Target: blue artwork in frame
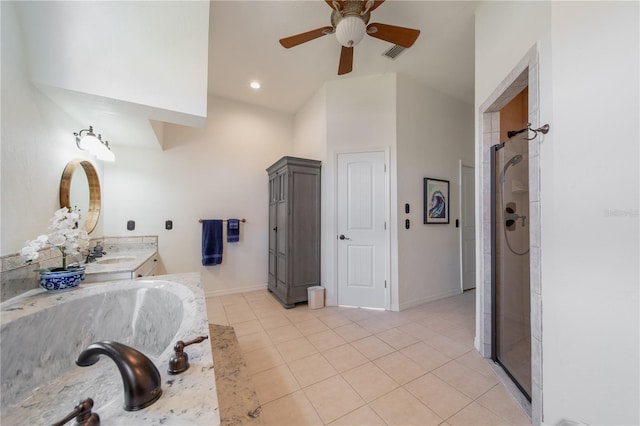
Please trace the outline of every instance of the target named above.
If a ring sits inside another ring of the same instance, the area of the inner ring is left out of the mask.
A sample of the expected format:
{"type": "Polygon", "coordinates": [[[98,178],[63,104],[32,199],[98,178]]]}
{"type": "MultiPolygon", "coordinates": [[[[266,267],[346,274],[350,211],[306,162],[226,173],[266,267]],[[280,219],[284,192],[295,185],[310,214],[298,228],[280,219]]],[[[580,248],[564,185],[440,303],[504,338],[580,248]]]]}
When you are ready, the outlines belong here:
{"type": "Polygon", "coordinates": [[[449,224],[449,212],[450,206],[449,181],[431,178],[424,178],[424,224],[449,224]]]}

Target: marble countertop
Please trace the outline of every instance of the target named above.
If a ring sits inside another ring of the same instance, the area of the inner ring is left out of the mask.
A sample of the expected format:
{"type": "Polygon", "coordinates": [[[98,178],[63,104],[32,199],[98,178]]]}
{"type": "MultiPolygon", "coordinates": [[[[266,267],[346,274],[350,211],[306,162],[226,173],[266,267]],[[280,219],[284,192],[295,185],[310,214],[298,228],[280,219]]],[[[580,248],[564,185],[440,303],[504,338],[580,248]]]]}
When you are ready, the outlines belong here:
{"type": "MultiPolygon", "coordinates": [[[[78,381],[94,386],[96,392],[107,390],[113,394],[112,382],[119,389],[112,403],[102,406],[95,406],[93,411],[100,415],[103,425],[220,425],[220,420],[212,353],[209,339],[199,344],[190,345],[185,351],[189,356],[190,368],[180,375],[169,375],[166,370],[173,350],[166,350],[154,361],[161,375],[163,393],[160,399],[152,405],[142,410],[130,412],[123,409],[122,381],[115,368],[108,362],[96,363],[93,369],[77,369],[83,375],[78,381]],[[109,367],[103,371],[96,367],[100,364],[109,367]]],[[[208,319],[206,313],[206,304],[199,273],[188,273],[159,276],[152,279],[142,278],[137,280],[105,282],[83,286],[89,292],[99,291],[101,284],[108,284],[110,288],[121,286],[128,288],[149,285],[155,281],[170,281],[187,287],[194,294],[185,301],[188,315],[193,317],[193,321],[189,321],[188,329],[180,328],[174,340],[189,340],[201,335],[209,335],[208,319]]],[[[3,408],[2,422],[9,424],[49,424],[62,418],[71,411],[78,400],[62,400],[58,387],[54,395],[39,388],[26,400],[11,407],[3,408]]],[[[15,315],[23,315],[26,307],[54,305],[64,299],[69,300],[83,296],[76,290],[53,295],[39,288],[2,304],[2,322],[6,323],[15,315]]]]}
{"type": "Polygon", "coordinates": [[[115,273],[128,272],[132,272],[141,266],[149,259],[158,253],[155,247],[153,248],[143,248],[128,250],[108,251],[106,255],[96,259],[97,261],[81,265],[85,267],[86,275],[115,273]]]}

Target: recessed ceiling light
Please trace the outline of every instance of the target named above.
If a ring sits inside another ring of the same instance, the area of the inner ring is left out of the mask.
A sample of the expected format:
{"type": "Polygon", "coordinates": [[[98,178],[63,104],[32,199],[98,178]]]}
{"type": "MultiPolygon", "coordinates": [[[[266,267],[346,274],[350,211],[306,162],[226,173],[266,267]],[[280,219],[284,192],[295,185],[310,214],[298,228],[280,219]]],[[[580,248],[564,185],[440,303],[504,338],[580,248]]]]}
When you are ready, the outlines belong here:
{"type": "Polygon", "coordinates": [[[250,84],[250,87],[254,89],[259,89],[261,88],[261,84],[260,83],[256,81],[252,81],[250,84]]]}

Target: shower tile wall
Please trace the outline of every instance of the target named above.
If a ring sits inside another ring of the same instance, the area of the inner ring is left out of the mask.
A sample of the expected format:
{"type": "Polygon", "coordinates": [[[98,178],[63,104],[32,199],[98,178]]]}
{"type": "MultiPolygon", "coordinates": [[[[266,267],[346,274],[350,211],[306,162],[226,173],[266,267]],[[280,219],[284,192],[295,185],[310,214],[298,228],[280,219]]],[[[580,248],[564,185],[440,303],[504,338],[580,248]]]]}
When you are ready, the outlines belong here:
{"type": "MultiPolygon", "coordinates": [[[[482,141],[477,146],[476,155],[482,170],[478,180],[481,195],[478,199],[482,226],[479,230],[482,249],[482,258],[478,265],[478,273],[482,280],[479,284],[477,295],[478,320],[476,338],[476,346],[484,357],[491,357],[491,198],[490,147],[500,142],[499,126],[500,120],[498,111],[528,85],[529,98],[528,103],[529,121],[534,128],[541,126],[539,115],[539,77],[537,45],[533,47],[480,108],[479,133],[482,141]]],[[[539,425],[542,421],[542,324],[540,242],[540,205],[539,146],[542,138],[538,137],[534,142],[529,144],[529,180],[530,270],[531,304],[532,400],[531,406],[532,424],[539,425]]]]}

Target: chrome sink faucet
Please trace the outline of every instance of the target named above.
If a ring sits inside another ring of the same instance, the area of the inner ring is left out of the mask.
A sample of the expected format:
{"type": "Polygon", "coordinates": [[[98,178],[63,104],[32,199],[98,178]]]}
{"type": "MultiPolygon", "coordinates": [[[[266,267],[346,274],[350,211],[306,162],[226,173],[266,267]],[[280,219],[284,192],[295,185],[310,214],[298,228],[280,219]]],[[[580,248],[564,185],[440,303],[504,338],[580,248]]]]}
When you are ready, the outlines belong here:
{"type": "Polygon", "coordinates": [[[158,400],[162,394],[160,373],[151,360],[143,354],[135,349],[115,341],[103,341],[90,344],[77,358],[76,364],[83,367],[95,364],[99,359],[99,355],[106,355],[114,361],[122,377],[124,388],[124,410],[129,411],[136,411],[148,407],[158,400]]]}
{"type": "Polygon", "coordinates": [[[97,258],[99,258],[107,254],[104,250],[103,252],[103,247],[100,242],[96,242],[96,246],[92,249],[87,250],[87,255],[85,260],[85,264],[96,262],[97,258]]]}
{"type": "Polygon", "coordinates": [[[93,250],[93,254],[95,258],[98,258],[104,256],[102,255],[106,255],[106,252],[103,251],[103,247],[100,242],[96,242],[96,245],[93,250]]]}

